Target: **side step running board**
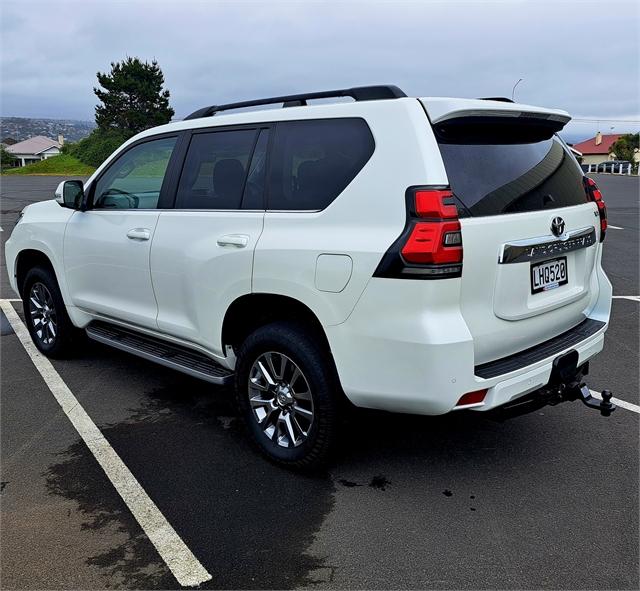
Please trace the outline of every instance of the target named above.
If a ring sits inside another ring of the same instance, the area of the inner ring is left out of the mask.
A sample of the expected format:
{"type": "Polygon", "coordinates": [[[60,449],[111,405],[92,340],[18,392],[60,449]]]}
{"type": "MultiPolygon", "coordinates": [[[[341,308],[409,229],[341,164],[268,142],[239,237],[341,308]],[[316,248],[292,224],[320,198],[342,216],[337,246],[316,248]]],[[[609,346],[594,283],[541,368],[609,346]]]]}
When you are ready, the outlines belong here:
{"type": "Polygon", "coordinates": [[[87,336],[96,341],[138,356],[195,377],[215,384],[224,385],[230,384],[233,379],[233,372],[223,367],[214,360],[199,352],[114,325],[94,320],[86,329],[87,336]]]}

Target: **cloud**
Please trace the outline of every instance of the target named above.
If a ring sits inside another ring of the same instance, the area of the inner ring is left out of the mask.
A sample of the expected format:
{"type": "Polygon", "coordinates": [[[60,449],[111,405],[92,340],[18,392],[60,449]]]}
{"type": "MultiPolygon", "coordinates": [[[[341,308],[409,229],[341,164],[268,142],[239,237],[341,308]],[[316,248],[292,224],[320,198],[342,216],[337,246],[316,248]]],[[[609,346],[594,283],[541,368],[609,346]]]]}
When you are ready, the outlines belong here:
{"type": "Polygon", "coordinates": [[[396,83],[409,95],[509,96],[516,79],[524,78],[517,90],[518,101],[562,108],[581,116],[639,119],[639,52],[638,31],[640,2],[559,1],[339,2],[213,2],[32,0],[27,11],[17,3],[3,3],[2,26],[1,94],[3,115],[93,119],[95,74],[128,55],[160,62],[178,118],[203,105],[295,92],[374,83],[396,83]]]}

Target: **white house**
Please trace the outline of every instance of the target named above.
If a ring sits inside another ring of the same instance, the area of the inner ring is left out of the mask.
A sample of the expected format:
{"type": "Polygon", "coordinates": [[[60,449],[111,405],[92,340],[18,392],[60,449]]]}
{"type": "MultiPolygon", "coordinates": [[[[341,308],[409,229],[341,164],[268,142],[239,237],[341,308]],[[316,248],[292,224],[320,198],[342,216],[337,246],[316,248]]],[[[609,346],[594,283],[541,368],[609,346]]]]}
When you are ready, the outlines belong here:
{"type": "Polygon", "coordinates": [[[58,155],[64,142],[63,136],[58,136],[58,141],[42,136],[36,136],[6,147],[6,151],[13,155],[20,162],[19,166],[23,166],[58,155]]]}

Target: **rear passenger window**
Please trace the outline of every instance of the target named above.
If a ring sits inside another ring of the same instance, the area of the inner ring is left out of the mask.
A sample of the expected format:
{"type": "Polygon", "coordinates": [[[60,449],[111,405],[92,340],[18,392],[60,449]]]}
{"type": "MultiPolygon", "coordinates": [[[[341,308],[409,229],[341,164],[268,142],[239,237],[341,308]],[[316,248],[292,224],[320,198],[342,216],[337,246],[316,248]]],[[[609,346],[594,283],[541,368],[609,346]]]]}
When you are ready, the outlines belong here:
{"type": "Polygon", "coordinates": [[[268,210],[321,210],[328,206],[351,182],[370,158],[374,150],[374,139],[364,119],[337,119],[312,120],[277,123],[270,165],[270,177],[268,210]]]}
{"type": "Polygon", "coordinates": [[[256,137],[257,130],[237,130],[235,131],[220,131],[194,134],[190,143],[178,187],[175,208],[180,209],[240,209],[247,170],[256,137]]]}

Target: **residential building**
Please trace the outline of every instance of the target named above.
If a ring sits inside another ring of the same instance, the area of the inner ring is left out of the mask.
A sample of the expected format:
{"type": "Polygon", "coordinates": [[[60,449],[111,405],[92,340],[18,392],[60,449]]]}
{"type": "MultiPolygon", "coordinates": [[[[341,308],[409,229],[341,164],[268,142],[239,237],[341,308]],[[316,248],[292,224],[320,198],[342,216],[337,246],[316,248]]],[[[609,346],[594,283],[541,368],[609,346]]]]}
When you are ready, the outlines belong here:
{"type": "Polygon", "coordinates": [[[63,136],[58,136],[58,140],[54,140],[43,136],[36,136],[9,146],[5,149],[16,158],[18,162],[17,166],[23,166],[58,155],[64,142],[63,136]]]}
{"type": "Polygon", "coordinates": [[[617,160],[616,154],[610,151],[614,143],[620,138],[622,134],[603,134],[598,132],[594,137],[573,145],[573,149],[583,154],[581,160],[582,164],[597,164],[609,160],[617,160]]]}

